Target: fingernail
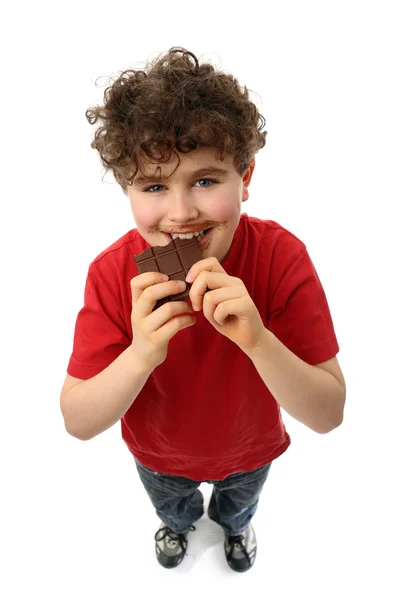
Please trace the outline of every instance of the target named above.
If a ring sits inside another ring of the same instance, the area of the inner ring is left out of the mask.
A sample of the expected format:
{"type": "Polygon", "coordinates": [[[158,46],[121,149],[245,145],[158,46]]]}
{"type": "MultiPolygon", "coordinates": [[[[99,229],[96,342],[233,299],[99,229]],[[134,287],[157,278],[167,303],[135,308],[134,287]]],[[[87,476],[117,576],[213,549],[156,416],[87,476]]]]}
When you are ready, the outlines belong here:
{"type": "Polygon", "coordinates": [[[193,274],[189,272],[185,279],[186,282],[191,283],[193,282],[193,274]]]}

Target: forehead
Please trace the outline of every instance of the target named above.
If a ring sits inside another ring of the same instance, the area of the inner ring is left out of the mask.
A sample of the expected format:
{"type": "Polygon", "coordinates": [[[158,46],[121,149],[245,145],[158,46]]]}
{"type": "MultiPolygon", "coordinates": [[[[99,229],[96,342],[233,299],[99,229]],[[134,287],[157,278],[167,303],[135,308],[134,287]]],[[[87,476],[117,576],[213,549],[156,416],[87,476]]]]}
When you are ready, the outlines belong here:
{"type": "Polygon", "coordinates": [[[226,155],[223,160],[217,158],[217,149],[196,149],[186,154],[178,152],[172,153],[171,158],[168,162],[162,163],[149,162],[145,157],[141,159],[138,172],[134,180],[134,184],[139,185],[148,181],[156,179],[160,181],[168,179],[173,179],[198,175],[206,172],[211,175],[220,176],[228,175],[231,171],[235,170],[232,155],[226,155]]]}

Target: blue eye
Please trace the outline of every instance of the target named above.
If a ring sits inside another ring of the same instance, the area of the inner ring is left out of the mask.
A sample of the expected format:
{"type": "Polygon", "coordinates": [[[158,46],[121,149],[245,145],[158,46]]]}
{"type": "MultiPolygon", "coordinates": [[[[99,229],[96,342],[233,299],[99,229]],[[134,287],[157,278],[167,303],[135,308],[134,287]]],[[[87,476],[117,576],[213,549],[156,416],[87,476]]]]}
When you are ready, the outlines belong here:
{"type": "Polygon", "coordinates": [[[154,186],[150,186],[150,187],[145,189],[144,191],[147,192],[151,190],[153,188],[158,187],[162,187],[164,186],[156,185],[152,185],[154,186]]]}
{"type": "MultiPolygon", "coordinates": [[[[154,188],[160,188],[165,187],[159,184],[155,184],[143,190],[145,192],[149,192],[154,188]]],[[[201,181],[205,181],[213,183],[218,183],[215,180],[207,178],[203,178],[199,179],[195,182],[197,183],[201,181]]],[[[206,186],[199,186],[202,187],[211,187],[208,185],[206,186]]],[[[156,190],[156,192],[158,191],[160,190],[156,190]]]]}
{"type": "MultiPolygon", "coordinates": [[[[215,183],[215,181],[207,178],[201,178],[203,179],[199,179],[198,182],[201,181],[207,181],[213,183],[215,183]]],[[[203,187],[205,186],[201,186],[199,187],[203,187]]],[[[204,187],[208,187],[210,186],[206,186],[204,187]]]]}

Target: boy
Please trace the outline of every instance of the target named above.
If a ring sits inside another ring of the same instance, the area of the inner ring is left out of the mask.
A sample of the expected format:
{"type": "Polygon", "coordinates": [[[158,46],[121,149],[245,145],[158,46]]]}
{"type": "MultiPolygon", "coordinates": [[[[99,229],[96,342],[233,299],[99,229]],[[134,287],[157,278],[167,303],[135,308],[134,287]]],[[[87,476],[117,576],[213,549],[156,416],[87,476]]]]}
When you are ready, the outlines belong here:
{"type": "Polygon", "coordinates": [[[84,305],[77,317],[73,349],[60,399],[66,430],[78,439],[89,440],[121,420],[123,438],[132,454],[142,482],[162,522],[155,536],[157,560],[166,568],[177,566],[186,554],[188,532],[203,514],[203,497],[198,488],[203,481],[214,485],[207,514],[225,530],[225,555],[231,568],[242,573],[253,565],[257,547],[251,522],[272,462],[286,450],[291,443],[281,418],[280,407],[317,433],[328,433],[342,422],[346,391],[343,375],[335,356],[339,350],[325,293],[303,242],[277,223],[241,214],[241,204],[247,200],[257,151],[265,145],[264,119],[234,77],[215,70],[210,64],[199,65],[196,56],[182,48],[173,48],[142,71],[126,71],[104,92],[105,104],[86,111],[89,122],[103,121],[91,142],[128,197],[137,229],[132,229],[90,263],[85,290],[84,305]],[[186,285],[155,271],[139,274],[134,257],[151,246],[165,246],[176,236],[196,237],[203,258],[191,267],[186,280],[190,285],[189,301],[170,301],[154,310],[157,301],[182,291],[186,285]]]}

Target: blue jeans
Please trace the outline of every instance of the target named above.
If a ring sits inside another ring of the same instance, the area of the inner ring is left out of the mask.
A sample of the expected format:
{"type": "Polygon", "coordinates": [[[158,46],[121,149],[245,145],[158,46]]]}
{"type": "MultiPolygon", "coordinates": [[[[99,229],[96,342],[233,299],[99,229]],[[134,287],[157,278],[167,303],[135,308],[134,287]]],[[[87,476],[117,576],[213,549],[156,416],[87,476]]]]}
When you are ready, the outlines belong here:
{"type": "MultiPolygon", "coordinates": [[[[260,494],[269,473],[271,462],[250,472],[242,472],[233,474],[222,480],[205,480],[206,483],[213,484],[213,490],[208,509],[208,517],[221,526],[228,535],[239,535],[245,531],[256,511],[260,494]]],[[[198,488],[202,482],[189,479],[183,477],[156,473],[140,463],[135,459],[137,469],[141,480],[160,519],[176,533],[183,533],[196,521],[200,519],[204,513],[203,502],[203,495],[198,488]]]]}

